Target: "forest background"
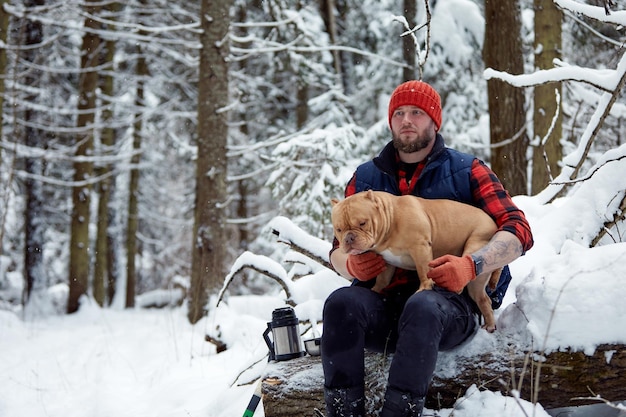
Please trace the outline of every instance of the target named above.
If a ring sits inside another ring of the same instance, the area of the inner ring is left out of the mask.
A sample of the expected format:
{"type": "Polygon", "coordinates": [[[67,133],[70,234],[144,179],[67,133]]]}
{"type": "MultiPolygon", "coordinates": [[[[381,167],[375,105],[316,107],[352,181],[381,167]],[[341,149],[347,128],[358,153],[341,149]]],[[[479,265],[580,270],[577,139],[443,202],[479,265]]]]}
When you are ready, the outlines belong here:
{"type": "MultiPolygon", "coordinates": [[[[278,250],[266,224],[277,215],[285,216],[315,237],[331,240],[329,198],[339,197],[355,165],[374,156],[389,139],[386,115],[389,94],[400,81],[417,78],[431,83],[441,93],[444,109],[442,132],[449,146],[475,154],[489,163],[513,195],[546,193],[546,203],[565,194],[610,150],[624,145],[626,108],[623,103],[625,34],[622,3],[609,1],[519,0],[354,1],[350,0],[186,1],[142,0],[121,2],[95,1],[3,0],[0,12],[0,106],[2,113],[0,152],[0,308],[31,316],[76,312],[85,296],[106,307],[131,308],[138,304],[138,295],[161,289],[177,289],[176,303],[186,302],[192,324],[205,315],[208,297],[217,294],[233,261],[245,250],[268,255],[278,250]],[[621,70],[619,82],[609,89],[595,72],[621,70]],[[574,77],[560,75],[558,69],[592,69],[574,77]],[[552,69],[542,78],[507,77],[552,69]]],[[[624,199],[592,241],[623,242],[624,199]]],[[[229,290],[240,293],[263,292],[267,283],[248,271],[229,290]]]]}

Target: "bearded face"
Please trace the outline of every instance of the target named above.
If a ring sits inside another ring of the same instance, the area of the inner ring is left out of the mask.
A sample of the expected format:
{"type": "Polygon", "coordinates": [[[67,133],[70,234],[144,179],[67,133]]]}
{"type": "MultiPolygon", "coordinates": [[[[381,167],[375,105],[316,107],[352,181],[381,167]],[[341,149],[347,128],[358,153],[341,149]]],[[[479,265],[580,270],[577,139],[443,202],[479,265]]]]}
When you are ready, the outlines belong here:
{"type": "Polygon", "coordinates": [[[432,138],[423,131],[423,134],[418,136],[414,139],[410,141],[402,140],[397,134],[392,134],[393,144],[394,148],[400,152],[411,154],[417,152],[427,148],[431,141],[434,140],[434,135],[432,138]]]}
{"type": "Polygon", "coordinates": [[[435,140],[437,129],[433,121],[426,113],[415,107],[409,107],[409,109],[400,111],[397,116],[392,117],[391,129],[392,131],[392,142],[395,149],[402,153],[410,154],[418,152],[425,149],[435,140]]]}

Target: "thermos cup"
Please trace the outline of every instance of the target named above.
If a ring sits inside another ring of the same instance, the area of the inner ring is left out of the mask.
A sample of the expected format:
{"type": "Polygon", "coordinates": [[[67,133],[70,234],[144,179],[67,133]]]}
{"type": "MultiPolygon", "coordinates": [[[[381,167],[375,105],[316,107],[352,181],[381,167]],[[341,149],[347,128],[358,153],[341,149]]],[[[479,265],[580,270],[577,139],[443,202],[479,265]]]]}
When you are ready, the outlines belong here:
{"type": "Polygon", "coordinates": [[[272,321],[267,323],[267,329],[264,331],[263,336],[269,350],[269,360],[283,361],[303,356],[305,355],[302,346],[299,329],[299,322],[292,307],[286,307],[277,309],[272,312],[272,321]],[[272,341],[269,337],[270,332],[272,333],[272,341]]]}

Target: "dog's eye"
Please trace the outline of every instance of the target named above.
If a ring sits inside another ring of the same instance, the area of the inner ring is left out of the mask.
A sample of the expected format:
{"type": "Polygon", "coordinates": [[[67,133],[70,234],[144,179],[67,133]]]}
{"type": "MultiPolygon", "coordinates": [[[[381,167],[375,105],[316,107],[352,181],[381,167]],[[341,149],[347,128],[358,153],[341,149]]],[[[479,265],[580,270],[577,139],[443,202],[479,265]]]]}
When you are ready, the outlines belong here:
{"type": "Polygon", "coordinates": [[[343,232],[342,231],[342,229],[340,228],[336,228],[336,232],[339,233],[343,232]]]}
{"type": "Polygon", "coordinates": [[[368,221],[364,220],[360,222],[359,225],[360,227],[364,227],[367,223],[367,222],[368,221]]]}

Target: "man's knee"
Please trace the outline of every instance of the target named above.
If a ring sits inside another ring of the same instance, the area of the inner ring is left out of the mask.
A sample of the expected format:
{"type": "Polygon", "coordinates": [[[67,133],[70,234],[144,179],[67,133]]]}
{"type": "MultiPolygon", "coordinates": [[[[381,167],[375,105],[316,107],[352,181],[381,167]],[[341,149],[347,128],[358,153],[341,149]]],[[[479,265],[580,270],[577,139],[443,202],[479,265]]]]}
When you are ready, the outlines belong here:
{"type": "Polygon", "coordinates": [[[428,334],[431,340],[439,340],[438,350],[446,350],[456,346],[474,334],[477,326],[475,318],[467,301],[462,296],[444,291],[426,290],[412,295],[407,302],[403,311],[400,321],[400,328],[405,330],[410,329],[412,335],[421,335],[428,334]]]}
{"type": "Polygon", "coordinates": [[[413,294],[407,301],[404,308],[403,317],[411,316],[411,320],[434,320],[441,317],[442,313],[442,303],[443,299],[442,295],[435,291],[429,290],[425,290],[413,294]]]}
{"type": "Polygon", "coordinates": [[[341,287],[330,294],[325,301],[323,313],[325,318],[327,316],[344,317],[349,314],[353,314],[361,310],[368,301],[369,296],[371,296],[372,291],[368,289],[360,287],[348,286],[350,287],[341,287]]]}
{"type": "Polygon", "coordinates": [[[349,303],[352,298],[349,293],[349,287],[343,287],[336,290],[329,295],[324,303],[323,314],[324,318],[328,315],[335,316],[340,315],[348,308],[347,304],[349,303]]]}

